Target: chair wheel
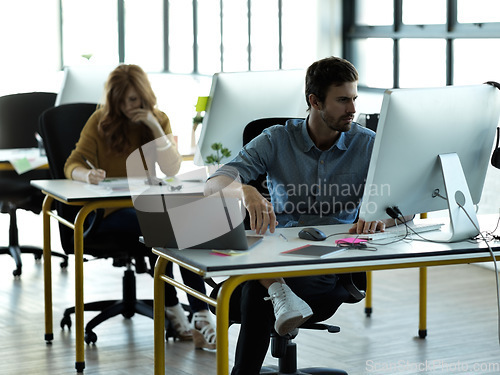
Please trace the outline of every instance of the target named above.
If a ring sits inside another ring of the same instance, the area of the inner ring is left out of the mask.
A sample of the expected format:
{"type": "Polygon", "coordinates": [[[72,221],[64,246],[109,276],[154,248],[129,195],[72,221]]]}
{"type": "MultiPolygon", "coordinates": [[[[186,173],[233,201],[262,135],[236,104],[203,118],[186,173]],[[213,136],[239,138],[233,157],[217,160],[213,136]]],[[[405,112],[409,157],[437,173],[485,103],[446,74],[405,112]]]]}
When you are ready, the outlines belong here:
{"type": "Polygon", "coordinates": [[[41,260],[42,258],[42,254],[36,253],[34,255],[34,259],[37,260],[41,260]]]}
{"type": "Polygon", "coordinates": [[[65,269],[68,268],[68,260],[64,260],[64,261],[60,263],[60,267],[61,269],[65,269]]]}
{"type": "Polygon", "coordinates": [[[175,343],[176,337],[176,332],[171,325],[170,321],[168,321],[166,327],[165,334],[165,338],[168,343],[170,337],[171,338],[172,338],[175,343]]]}
{"type": "Polygon", "coordinates": [[[85,332],[84,339],[85,343],[89,345],[92,343],[93,345],[97,340],[97,335],[92,331],[88,331],[90,332],[85,332]]]}
{"type": "Polygon", "coordinates": [[[121,314],[123,315],[122,316],[126,319],[130,319],[136,314],[133,312],[125,312],[121,314]]]}
{"type": "Polygon", "coordinates": [[[72,325],[72,322],[70,316],[64,316],[61,321],[60,324],[61,329],[65,330],[64,329],[66,325],[67,326],[69,330],[70,329],[72,325]]]}
{"type": "Polygon", "coordinates": [[[16,268],[13,272],[13,276],[16,277],[20,277],[22,273],[22,269],[20,268],[16,268]]]}

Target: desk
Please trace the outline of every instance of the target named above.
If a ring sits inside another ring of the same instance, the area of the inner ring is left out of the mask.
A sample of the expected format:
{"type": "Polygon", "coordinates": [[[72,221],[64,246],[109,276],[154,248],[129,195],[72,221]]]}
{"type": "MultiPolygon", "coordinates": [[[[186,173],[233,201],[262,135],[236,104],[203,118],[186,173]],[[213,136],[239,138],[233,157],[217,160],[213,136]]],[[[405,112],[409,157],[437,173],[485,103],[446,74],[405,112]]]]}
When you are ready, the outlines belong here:
{"type": "Polygon", "coordinates": [[[34,169],[48,169],[47,158],[48,157],[40,155],[40,150],[37,148],[18,148],[14,149],[0,149],[0,170],[15,170],[21,173],[34,169]]]}
{"type": "MultiPolygon", "coordinates": [[[[450,244],[443,244],[417,241],[396,243],[389,245],[377,246],[378,251],[356,250],[346,250],[328,258],[313,258],[279,254],[280,252],[301,246],[306,242],[297,238],[299,228],[283,228],[277,230],[275,234],[267,235],[261,243],[243,255],[226,257],[214,256],[210,250],[181,250],[157,248],[152,251],[160,257],[155,265],[154,282],[154,311],[155,375],[165,374],[164,311],[164,282],[167,282],[209,303],[217,308],[216,320],[217,324],[217,375],[229,375],[228,351],[229,305],[230,297],[235,288],[244,281],[263,278],[300,276],[380,270],[482,262],[491,260],[487,246],[480,242],[462,242],[450,244]],[[169,260],[204,277],[228,277],[215,300],[192,289],[165,275],[165,267],[169,260]],[[289,241],[281,239],[279,233],[283,234],[289,241]]],[[[350,225],[319,226],[326,234],[346,232],[350,225]]],[[[497,241],[492,243],[496,255],[500,253],[500,243],[497,241]]],[[[334,245],[334,240],[345,235],[338,235],[330,238],[324,244],[334,245]]],[[[481,219],[483,229],[494,230],[494,223],[489,228],[481,219]]]]}
{"type": "MultiPolygon", "coordinates": [[[[85,367],[84,338],[84,307],[83,251],[84,247],[83,240],[83,226],[86,216],[98,208],[117,208],[132,207],[131,193],[127,190],[121,189],[114,191],[107,189],[99,189],[95,186],[71,180],[61,179],[63,180],[35,180],[30,183],[41,190],[46,196],[44,200],[42,211],[43,221],[43,253],[44,275],[45,321],[45,340],[50,343],[53,339],[52,289],[51,270],[51,238],[50,219],[54,218],[65,225],[73,229],[75,233],[74,253],[75,273],[75,323],[76,357],[75,368],[81,373],[85,367]],[[69,222],[52,211],[52,205],[55,199],[68,205],[82,206],[73,223],[69,222]]],[[[203,191],[203,183],[186,183],[180,192],[184,194],[189,193],[198,194],[203,191]]],[[[159,186],[154,189],[149,189],[149,193],[157,195],[159,186]]],[[[163,187],[162,194],[172,194],[167,187],[163,187]]]]}

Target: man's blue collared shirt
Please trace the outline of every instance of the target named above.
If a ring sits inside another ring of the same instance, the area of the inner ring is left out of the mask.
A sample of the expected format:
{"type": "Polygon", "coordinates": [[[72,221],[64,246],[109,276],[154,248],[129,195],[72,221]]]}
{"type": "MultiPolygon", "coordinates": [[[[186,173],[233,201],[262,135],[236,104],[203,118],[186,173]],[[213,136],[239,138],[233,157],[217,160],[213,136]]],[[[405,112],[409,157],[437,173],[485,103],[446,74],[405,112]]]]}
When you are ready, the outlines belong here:
{"type": "Polygon", "coordinates": [[[309,136],[305,120],[288,120],[285,126],[276,125],[266,129],[244,147],[234,159],[216,173],[229,175],[234,178],[230,167],[236,168],[242,183],[246,183],[267,172],[267,184],[279,226],[295,226],[346,223],[353,223],[356,219],[362,196],[375,136],[374,132],[353,122],[349,131],[341,134],[337,142],[328,150],[322,151],[317,148],[309,136]]]}

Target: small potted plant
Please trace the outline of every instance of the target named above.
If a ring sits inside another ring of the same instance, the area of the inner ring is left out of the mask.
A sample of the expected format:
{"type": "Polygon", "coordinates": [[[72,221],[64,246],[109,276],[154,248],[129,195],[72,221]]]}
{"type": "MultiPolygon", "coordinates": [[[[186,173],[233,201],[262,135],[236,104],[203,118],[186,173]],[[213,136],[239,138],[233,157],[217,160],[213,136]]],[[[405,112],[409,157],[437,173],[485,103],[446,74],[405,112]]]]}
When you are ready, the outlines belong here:
{"type": "Polygon", "coordinates": [[[213,173],[220,167],[222,159],[231,157],[231,151],[227,148],[223,147],[222,143],[215,142],[211,145],[211,149],[215,151],[215,153],[211,154],[206,157],[205,162],[207,165],[209,174],[213,173]]]}

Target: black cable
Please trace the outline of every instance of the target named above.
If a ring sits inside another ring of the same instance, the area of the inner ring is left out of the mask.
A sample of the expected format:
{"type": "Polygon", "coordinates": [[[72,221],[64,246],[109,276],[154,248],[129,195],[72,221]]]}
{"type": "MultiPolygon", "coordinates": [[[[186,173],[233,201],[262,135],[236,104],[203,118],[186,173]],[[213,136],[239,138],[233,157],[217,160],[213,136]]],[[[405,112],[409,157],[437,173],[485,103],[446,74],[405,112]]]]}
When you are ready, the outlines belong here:
{"type": "Polygon", "coordinates": [[[497,314],[498,320],[497,325],[498,335],[499,345],[500,343],[500,295],[498,271],[497,265],[496,258],[490,245],[474,221],[470,216],[463,206],[458,201],[457,203],[464,212],[477,231],[488,248],[494,264],[494,268],[496,283],[497,305],[497,314]]]}

